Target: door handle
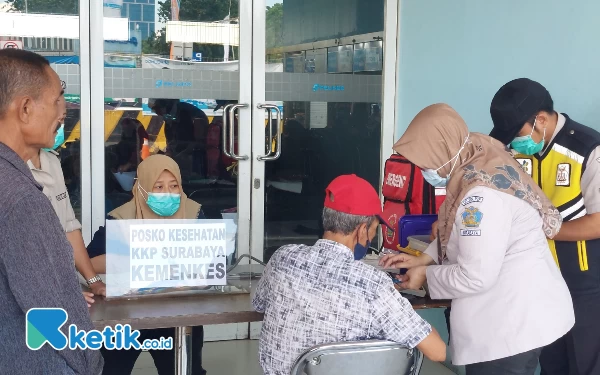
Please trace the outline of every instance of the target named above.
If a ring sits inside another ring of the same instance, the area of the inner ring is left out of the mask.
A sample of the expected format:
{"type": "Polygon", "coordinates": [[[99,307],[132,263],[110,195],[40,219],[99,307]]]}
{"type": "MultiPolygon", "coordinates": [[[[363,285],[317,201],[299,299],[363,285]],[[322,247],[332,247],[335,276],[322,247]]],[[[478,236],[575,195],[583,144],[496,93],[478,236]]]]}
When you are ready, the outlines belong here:
{"type": "MultiPolygon", "coordinates": [[[[246,155],[239,155],[235,154],[234,143],[234,137],[235,115],[235,111],[239,108],[244,108],[248,107],[248,104],[235,104],[231,106],[228,115],[229,119],[228,120],[228,124],[229,132],[228,136],[229,150],[229,154],[225,154],[229,157],[239,161],[247,160],[250,158],[246,155]]],[[[239,121],[238,123],[238,131],[239,129],[239,121]]]]}
{"type": "Polygon", "coordinates": [[[222,116],[223,129],[222,127],[222,146],[223,152],[227,157],[232,158],[233,158],[233,156],[228,148],[228,116],[228,112],[233,105],[234,104],[228,104],[230,105],[226,105],[223,109],[222,116]]]}
{"type": "Polygon", "coordinates": [[[259,104],[257,107],[260,109],[264,109],[268,110],[269,115],[268,116],[269,124],[268,122],[269,130],[269,143],[268,148],[269,152],[265,155],[259,156],[256,158],[260,161],[273,161],[278,159],[281,155],[281,111],[278,106],[271,104],[259,104]],[[271,149],[273,140],[272,119],[272,110],[275,110],[277,122],[276,133],[277,138],[276,143],[276,150],[274,155],[271,155],[271,149]]]}

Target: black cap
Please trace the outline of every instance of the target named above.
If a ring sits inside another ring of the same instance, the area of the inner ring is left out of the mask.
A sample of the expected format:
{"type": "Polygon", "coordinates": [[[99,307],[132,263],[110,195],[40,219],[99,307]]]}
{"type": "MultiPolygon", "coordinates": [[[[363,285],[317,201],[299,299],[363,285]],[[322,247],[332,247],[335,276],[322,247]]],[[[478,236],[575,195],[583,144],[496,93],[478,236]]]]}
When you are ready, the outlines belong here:
{"type": "Polygon", "coordinates": [[[519,78],[507,83],[498,90],[491,102],[490,112],[493,123],[493,128],[489,135],[507,145],[514,139],[525,124],[535,115],[542,110],[546,104],[552,105],[552,99],[546,88],[539,83],[526,78],[519,78]]]}

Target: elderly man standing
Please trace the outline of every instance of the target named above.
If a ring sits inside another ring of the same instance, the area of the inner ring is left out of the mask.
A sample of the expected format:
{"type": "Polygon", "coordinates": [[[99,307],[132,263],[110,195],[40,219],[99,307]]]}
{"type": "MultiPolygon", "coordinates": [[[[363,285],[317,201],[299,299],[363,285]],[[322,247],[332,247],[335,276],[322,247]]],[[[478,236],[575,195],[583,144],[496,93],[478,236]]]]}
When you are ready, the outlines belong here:
{"type": "Polygon", "coordinates": [[[93,326],[76,275],[72,249],[50,202],[35,179],[26,163],[42,148],[52,147],[65,110],[63,91],[59,78],[43,57],[27,51],[7,49],[0,51],[0,192],[0,297],[0,342],[4,343],[0,352],[0,372],[8,374],[85,374],[96,375],[101,373],[103,362],[99,351],[81,350],[57,350],[47,343],[34,352],[26,346],[26,314],[32,308],[63,308],[68,314],[68,318],[61,328],[64,334],[72,323],[80,330],[92,330],[93,326]]]}
{"type": "Polygon", "coordinates": [[[312,246],[300,245],[288,245],[277,250],[270,260],[258,285],[253,301],[255,310],[265,313],[260,340],[259,361],[266,375],[288,375],[295,360],[305,350],[316,345],[333,342],[372,339],[383,339],[397,342],[411,348],[417,347],[429,358],[435,361],[445,361],[446,347],[438,333],[414,311],[410,303],[395,290],[392,280],[387,274],[361,262],[377,232],[379,223],[387,225],[381,218],[382,210],[378,194],[368,182],[354,175],[344,175],[333,180],[326,190],[325,206],[323,214],[324,237],[312,246]]]}

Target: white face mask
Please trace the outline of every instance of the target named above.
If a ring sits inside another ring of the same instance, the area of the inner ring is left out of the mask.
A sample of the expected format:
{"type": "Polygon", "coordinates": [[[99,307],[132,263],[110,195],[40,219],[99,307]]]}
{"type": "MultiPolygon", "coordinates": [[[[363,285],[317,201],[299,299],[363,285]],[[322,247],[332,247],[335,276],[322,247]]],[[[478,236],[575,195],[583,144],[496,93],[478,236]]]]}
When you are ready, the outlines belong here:
{"type": "Polygon", "coordinates": [[[426,170],[422,170],[422,174],[424,179],[430,184],[435,187],[443,187],[447,186],[448,181],[458,161],[460,153],[464,148],[469,138],[468,134],[461,147],[458,151],[455,156],[445,163],[440,167],[435,170],[430,169],[426,170]],[[445,178],[443,178],[439,175],[438,171],[454,160],[451,170],[445,178]]]}

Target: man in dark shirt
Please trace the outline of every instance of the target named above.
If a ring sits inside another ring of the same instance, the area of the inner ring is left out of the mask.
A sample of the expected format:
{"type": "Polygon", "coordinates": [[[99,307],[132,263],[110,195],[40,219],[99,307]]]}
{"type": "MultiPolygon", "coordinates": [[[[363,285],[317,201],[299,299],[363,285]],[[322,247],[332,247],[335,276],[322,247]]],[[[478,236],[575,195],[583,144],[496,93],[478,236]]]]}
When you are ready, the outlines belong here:
{"type": "Polygon", "coordinates": [[[183,102],[177,99],[149,99],[148,105],[156,114],[162,116],[165,121],[165,134],[169,148],[176,148],[169,151],[174,155],[180,151],[196,138],[195,129],[196,125],[201,126],[201,124],[208,125],[208,116],[200,109],[191,104],[183,102]]]}
{"type": "Polygon", "coordinates": [[[47,343],[34,352],[26,346],[26,314],[30,308],[63,308],[68,314],[68,319],[61,329],[66,336],[69,325],[74,324],[80,330],[90,331],[93,326],[77,279],[72,248],[48,199],[42,192],[42,188],[35,180],[26,163],[39,149],[52,147],[65,110],[64,92],[59,78],[43,57],[27,51],[7,49],[0,51],[0,192],[0,289],[0,340],[3,344],[0,353],[0,372],[8,374],[73,374],[98,375],[102,370],[103,361],[100,352],[88,350],[55,350],[47,343]]]}

